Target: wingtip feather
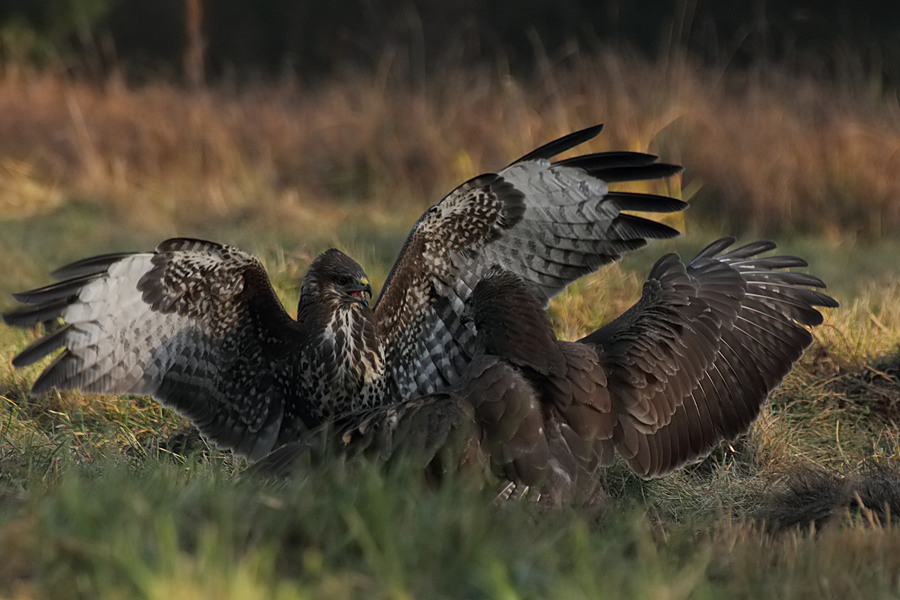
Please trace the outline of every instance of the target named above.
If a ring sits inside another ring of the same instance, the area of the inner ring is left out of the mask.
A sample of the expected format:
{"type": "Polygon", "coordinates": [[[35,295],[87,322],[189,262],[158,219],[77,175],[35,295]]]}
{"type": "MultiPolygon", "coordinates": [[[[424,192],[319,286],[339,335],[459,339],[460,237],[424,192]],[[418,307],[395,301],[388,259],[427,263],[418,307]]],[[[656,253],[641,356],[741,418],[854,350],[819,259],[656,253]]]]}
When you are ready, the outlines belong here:
{"type": "Polygon", "coordinates": [[[554,140],[535,149],[516,160],[512,164],[526,161],[544,159],[548,160],[555,156],[583,143],[597,136],[603,130],[604,124],[598,124],[569,134],[554,140]]]}

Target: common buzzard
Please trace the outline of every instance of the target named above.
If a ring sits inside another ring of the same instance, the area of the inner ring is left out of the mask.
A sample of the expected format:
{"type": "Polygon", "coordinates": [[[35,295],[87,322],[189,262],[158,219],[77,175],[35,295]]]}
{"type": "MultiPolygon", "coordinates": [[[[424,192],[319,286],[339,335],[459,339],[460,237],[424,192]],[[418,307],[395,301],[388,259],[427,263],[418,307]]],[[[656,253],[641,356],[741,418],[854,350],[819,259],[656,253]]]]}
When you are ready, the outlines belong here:
{"type": "Polygon", "coordinates": [[[512,489],[536,486],[555,495],[566,494],[580,474],[611,463],[616,452],[642,477],[658,476],[709,453],[716,444],[744,432],[756,418],[769,392],[777,386],[813,339],[807,328],[823,322],[817,307],[837,307],[836,301],[819,290],[825,283],[812,275],[782,270],[807,264],[793,256],[760,256],[776,244],[760,241],[729,250],[735,240],[724,238],[709,245],[685,266],[676,254],[665,255],[653,266],[639,301],[619,317],[577,342],[558,341],[544,310],[526,282],[506,269],[494,268],[476,286],[466,305],[477,330],[474,356],[462,378],[447,391],[389,406],[348,415],[279,449],[252,467],[257,475],[284,476],[303,463],[305,457],[322,449],[350,453],[369,452],[386,461],[398,454],[411,455],[427,464],[434,460],[483,461],[512,489]]]}
{"type": "Polygon", "coordinates": [[[284,311],[259,260],[235,247],[183,237],[162,242],[154,252],[109,254],[76,262],[53,273],[61,281],[14,297],[32,306],[3,316],[8,324],[25,327],[48,321],[57,326],[12,359],[15,366],[24,366],[64,349],[34,383],[33,395],[54,387],[102,393],[148,394],[187,417],[207,439],[253,461],[335,416],[433,394],[458,382],[475,355],[475,327],[462,321],[466,298],[489,268],[496,264],[520,276],[542,305],[576,279],[644,245],[647,238],[667,238],[678,234],[673,228],[622,211],[669,212],[683,210],[685,203],[668,197],[609,191],[607,183],[667,177],[680,171],[680,167],[657,162],[656,156],[632,152],[606,152],[549,162],[555,156],[598,135],[600,125],[573,133],[536,149],[495,174],[482,175],[462,184],[423,214],[410,233],[373,309],[367,307],[371,288],[360,266],[335,249],[315,259],[303,280],[296,321],[284,311]]]}

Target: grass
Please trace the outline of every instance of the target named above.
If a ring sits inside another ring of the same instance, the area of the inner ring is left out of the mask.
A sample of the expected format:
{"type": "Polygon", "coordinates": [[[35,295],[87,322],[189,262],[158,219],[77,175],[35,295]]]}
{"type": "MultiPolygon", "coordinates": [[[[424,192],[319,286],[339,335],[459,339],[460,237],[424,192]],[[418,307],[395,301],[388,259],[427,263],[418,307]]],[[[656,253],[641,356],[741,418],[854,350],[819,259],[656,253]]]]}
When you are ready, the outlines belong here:
{"type": "MultiPolygon", "coordinates": [[[[147,399],[51,393],[32,401],[26,395],[42,365],[14,371],[9,360],[33,338],[33,332],[0,328],[0,594],[13,598],[139,597],[393,598],[446,597],[534,598],[895,597],[900,591],[900,533],[894,523],[857,510],[818,529],[771,534],[755,518],[798,469],[807,465],[853,474],[872,461],[892,464],[900,459],[896,426],[900,404],[900,279],[897,266],[900,185],[897,179],[900,113],[891,98],[867,95],[845,82],[829,85],[773,73],[740,74],[701,68],[677,59],[653,64],[610,55],[548,67],[532,81],[514,81],[489,72],[453,71],[414,87],[389,69],[308,88],[292,81],[186,93],[160,80],[135,89],[114,80],[100,86],[54,74],[7,68],[0,80],[0,287],[0,309],[11,308],[10,292],[43,284],[47,272],[68,261],[101,252],[146,248],[171,235],[194,235],[237,244],[261,257],[289,311],[295,306],[300,276],[316,253],[335,244],[362,261],[374,282],[383,280],[406,232],[423,209],[464,178],[502,166],[539,143],[593,122],[607,121],[607,130],[589,149],[649,149],[687,166],[683,192],[693,206],[677,224],[687,235],[652,247],[576,284],[552,303],[551,313],[561,337],[571,339],[595,328],[633,303],[652,261],[671,249],[687,256],[723,233],[776,238],[784,251],[804,256],[841,304],[815,332],[816,340],[748,434],[670,477],[644,482],[618,464],[602,475],[603,495],[590,488],[562,510],[525,502],[493,507],[494,488],[477,473],[452,474],[438,485],[425,483],[412,467],[327,462],[281,487],[236,479],[244,463],[206,447],[180,418],[147,399]]],[[[677,180],[651,191],[678,194],[677,180]]]]}

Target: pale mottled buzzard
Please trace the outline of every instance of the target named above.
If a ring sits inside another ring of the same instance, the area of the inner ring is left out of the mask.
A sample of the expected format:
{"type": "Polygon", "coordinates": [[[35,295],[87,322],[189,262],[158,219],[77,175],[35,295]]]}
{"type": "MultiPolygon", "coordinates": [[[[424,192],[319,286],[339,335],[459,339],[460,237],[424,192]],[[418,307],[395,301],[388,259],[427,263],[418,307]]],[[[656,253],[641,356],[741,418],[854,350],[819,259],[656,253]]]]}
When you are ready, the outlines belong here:
{"type": "Polygon", "coordinates": [[[7,323],[23,327],[50,321],[59,327],[21,352],[13,361],[16,366],[28,365],[59,349],[65,349],[34,383],[33,395],[54,387],[104,393],[148,394],[189,418],[211,442],[254,460],[336,415],[432,394],[458,381],[474,356],[474,327],[461,321],[466,299],[488,268],[496,264],[521,276],[542,304],[576,279],[646,244],[646,238],[667,238],[678,234],[671,227],[621,211],[671,212],[683,209],[685,203],[668,197],[608,191],[607,183],[664,177],[680,172],[680,167],[658,163],[655,156],[627,151],[592,154],[551,163],[549,159],[599,134],[600,126],[576,132],[538,148],[495,174],[482,175],[464,183],[427,211],[412,229],[373,310],[368,309],[369,284],[358,264],[334,249],[314,260],[302,284],[297,321],[283,310],[258,259],[234,247],[199,240],[175,239],[164,242],[153,252],[112,254],[79,261],[53,273],[61,282],[14,296],[31,307],[4,316],[7,323]]]}

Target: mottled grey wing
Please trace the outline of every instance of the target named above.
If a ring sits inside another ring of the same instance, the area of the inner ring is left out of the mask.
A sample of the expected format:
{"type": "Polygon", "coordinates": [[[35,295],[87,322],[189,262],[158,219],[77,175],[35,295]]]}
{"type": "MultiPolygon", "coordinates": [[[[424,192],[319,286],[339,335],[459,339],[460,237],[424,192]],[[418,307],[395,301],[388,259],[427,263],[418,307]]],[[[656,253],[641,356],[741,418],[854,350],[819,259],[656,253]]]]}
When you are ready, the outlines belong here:
{"type": "Polygon", "coordinates": [[[155,252],[104,255],[76,262],[53,273],[63,281],[15,296],[19,301],[36,306],[3,316],[7,324],[25,327],[52,321],[57,328],[22,351],[13,361],[14,366],[26,366],[60,349],[64,349],[33,384],[34,396],[53,388],[102,393],[148,394],[187,417],[211,442],[254,459],[268,452],[276,444],[284,415],[285,386],[300,337],[298,327],[281,306],[260,263],[252,256],[232,247],[198,240],[172,239],[161,243],[155,252]]]}
{"type": "Polygon", "coordinates": [[[609,192],[608,182],[650,179],[676,174],[681,167],[657,163],[655,156],[628,152],[592,154],[550,164],[552,157],[596,136],[600,126],[576,132],[531,152],[497,174],[484,175],[464,183],[426,212],[414,226],[389,276],[375,310],[386,338],[388,371],[395,400],[430,394],[457,381],[471,357],[474,330],[460,321],[466,299],[489,267],[497,264],[522,277],[543,304],[571,282],[630,251],[645,246],[647,238],[668,238],[678,232],[660,223],[626,214],[621,211],[673,212],[685,208],[683,201],[646,194],[609,192]]]}
{"type": "Polygon", "coordinates": [[[609,183],[649,180],[668,177],[681,172],[680,166],[657,162],[657,157],[649,154],[619,151],[590,154],[550,163],[553,157],[594,137],[602,130],[602,126],[596,126],[565,136],[531,152],[498,173],[523,194],[523,218],[484,250],[481,262],[500,265],[522,277],[544,304],[575,280],[619,259],[623,254],[646,246],[648,239],[667,239],[678,235],[678,231],[655,221],[621,212],[630,211],[669,213],[683,210],[688,204],[676,199],[650,194],[609,191],[609,183]]]}
{"type": "Polygon", "coordinates": [[[807,327],[820,324],[823,318],[815,307],[836,307],[834,299],[815,289],[825,284],[811,275],[780,270],[807,265],[802,259],[786,256],[760,257],[761,253],[776,248],[771,242],[755,242],[720,255],[734,240],[721,239],[702,250],[686,268],[675,255],[666,255],[654,266],[639,302],[626,313],[581,341],[595,347],[608,376],[609,393],[618,419],[614,440],[618,450],[637,473],[647,477],[664,474],[692,459],[706,455],[717,443],[745,431],[757,416],[768,393],[777,386],[813,339],[807,327]]]}

